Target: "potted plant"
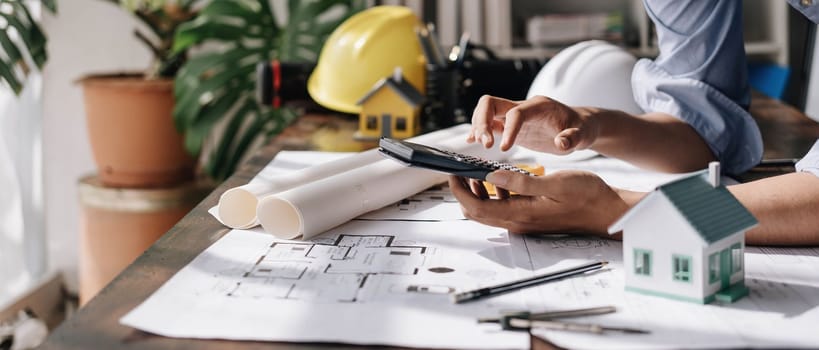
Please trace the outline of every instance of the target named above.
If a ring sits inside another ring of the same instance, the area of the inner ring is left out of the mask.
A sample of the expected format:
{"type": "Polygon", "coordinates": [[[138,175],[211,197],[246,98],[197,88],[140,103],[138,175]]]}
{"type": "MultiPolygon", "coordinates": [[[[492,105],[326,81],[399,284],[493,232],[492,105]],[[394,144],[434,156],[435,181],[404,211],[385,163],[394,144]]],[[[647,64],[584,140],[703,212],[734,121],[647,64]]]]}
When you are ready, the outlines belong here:
{"type": "MultiPolygon", "coordinates": [[[[5,84],[18,96],[21,92],[26,78],[31,70],[31,63],[37,70],[42,69],[47,60],[46,43],[47,39],[38,23],[34,20],[28,7],[18,0],[0,0],[0,41],[0,71],[0,84],[5,84]]],[[[56,13],[56,0],[41,0],[42,5],[52,13],[56,13]]]]}
{"type": "Polygon", "coordinates": [[[277,134],[296,117],[297,112],[288,108],[268,108],[255,100],[256,80],[255,68],[258,62],[268,62],[275,59],[285,62],[315,62],[326,39],[338,25],[355,13],[365,8],[367,2],[358,0],[287,1],[286,24],[277,23],[274,9],[267,0],[220,0],[210,2],[199,11],[196,18],[180,26],[176,34],[173,53],[178,54],[201,44],[209,43],[220,49],[203,52],[190,58],[182,67],[176,76],[175,93],[178,101],[174,111],[174,118],[178,129],[184,131],[186,147],[191,154],[199,154],[205,144],[210,149],[204,169],[205,173],[218,180],[227,178],[254,146],[277,134]]]}
{"type": "Polygon", "coordinates": [[[182,134],[174,126],[172,115],[174,105],[173,78],[186,58],[186,50],[173,50],[174,33],[177,27],[194,16],[194,0],[105,0],[132,12],[150,32],[134,29],[134,36],[153,53],[154,63],[144,72],[90,75],[80,80],[83,88],[89,135],[93,155],[98,167],[98,176],[104,185],[115,187],[141,188],[171,186],[192,178],[196,163],[194,158],[184,150],[182,134]]]}

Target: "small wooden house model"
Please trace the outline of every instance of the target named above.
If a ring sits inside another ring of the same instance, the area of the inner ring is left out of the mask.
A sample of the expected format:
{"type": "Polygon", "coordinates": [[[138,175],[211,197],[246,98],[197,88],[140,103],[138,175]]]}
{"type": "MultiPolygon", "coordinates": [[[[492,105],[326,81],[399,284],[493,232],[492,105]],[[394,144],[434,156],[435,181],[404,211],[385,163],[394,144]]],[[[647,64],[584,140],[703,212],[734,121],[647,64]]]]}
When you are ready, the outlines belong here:
{"type": "Polygon", "coordinates": [[[370,91],[356,103],[362,107],[359,117],[359,128],[355,139],[377,139],[381,136],[400,139],[411,137],[419,134],[421,130],[420,119],[421,108],[424,101],[424,95],[402,76],[401,69],[397,67],[393,76],[379,80],[370,91]]]}
{"type": "Polygon", "coordinates": [[[661,186],[648,195],[609,228],[610,233],[623,232],[623,259],[626,290],[646,294],[699,303],[709,303],[715,300],[732,302],[746,295],[748,291],[744,284],[744,233],[758,223],[748,210],[723,186],[719,186],[719,163],[713,162],[708,170],[661,186]]]}

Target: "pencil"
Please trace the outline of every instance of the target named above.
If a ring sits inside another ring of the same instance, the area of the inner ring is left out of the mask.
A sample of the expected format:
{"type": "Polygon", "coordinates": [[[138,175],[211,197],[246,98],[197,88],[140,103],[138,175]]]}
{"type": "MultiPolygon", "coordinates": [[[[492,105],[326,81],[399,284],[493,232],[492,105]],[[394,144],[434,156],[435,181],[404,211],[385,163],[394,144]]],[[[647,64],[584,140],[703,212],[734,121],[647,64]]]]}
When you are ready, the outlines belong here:
{"type": "Polygon", "coordinates": [[[470,291],[454,294],[452,298],[455,303],[462,303],[475,300],[486,297],[494,296],[545,283],[556,281],[565,278],[582,274],[591,271],[599,269],[607,265],[606,261],[599,261],[546,274],[505,283],[495,286],[482,288],[470,291]]]}

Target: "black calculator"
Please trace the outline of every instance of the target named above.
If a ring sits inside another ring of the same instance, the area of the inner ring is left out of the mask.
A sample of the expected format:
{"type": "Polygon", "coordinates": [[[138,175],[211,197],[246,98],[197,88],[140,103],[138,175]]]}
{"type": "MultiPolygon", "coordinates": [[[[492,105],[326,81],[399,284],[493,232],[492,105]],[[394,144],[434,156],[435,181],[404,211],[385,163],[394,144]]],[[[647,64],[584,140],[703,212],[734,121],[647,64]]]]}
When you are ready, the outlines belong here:
{"type": "Polygon", "coordinates": [[[379,142],[379,151],[382,155],[395,160],[407,166],[424,168],[475,179],[485,180],[487,174],[496,170],[508,170],[532,176],[531,173],[512,165],[471,156],[405,141],[382,137],[379,142]]]}

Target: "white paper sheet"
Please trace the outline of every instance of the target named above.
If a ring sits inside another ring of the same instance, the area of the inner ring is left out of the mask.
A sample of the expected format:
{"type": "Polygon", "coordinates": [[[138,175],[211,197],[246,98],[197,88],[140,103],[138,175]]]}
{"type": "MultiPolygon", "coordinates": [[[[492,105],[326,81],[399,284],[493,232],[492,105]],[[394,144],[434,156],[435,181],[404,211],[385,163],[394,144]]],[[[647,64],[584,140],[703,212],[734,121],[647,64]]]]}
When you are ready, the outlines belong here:
{"type": "Polygon", "coordinates": [[[558,345],[571,348],[608,349],[754,347],[815,347],[819,340],[815,327],[819,322],[819,253],[816,249],[748,248],[746,255],[746,283],[752,294],[734,304],[698,305],[623,291],[620,242],[584,236],[508,236],[501,230],[461,220],[437,222],[352,221],[309,241],[280,240],[259,231],[234,230],[206,250],[142,304],[120,320],[123,324],[161,335],[176,337],[391,345],[427,348],[528,348],[528,337],[525,333],[502,331],[495,325],[477,325],[475,318],[496,316],[505,311],[526,310],[537,311],[615,305],[620,310],[614,314],[572,320],[648,330],[650,335],[628,335],[612,333],[601,335],[551,331],[535,333],[558,345]],[[485,286],[596,260],[608,260],[609,269],[469,304],[452,304],[445,293],[485,286]]]}
{"type": "MultiPolygon", "coordinates": [[[[496,316],[502,311],[527,309],[535,311],[611,305],[620,308],[616,314],[576,319],[580,322],[645,329],[650,335],[629,335],[610,333],[599,335],[546,331],[536,333],[563,347],[603,349],[753,347],[816,347],[819,340],[819,251],[814,248],[797,249],[749,247],[746,251],[746,283],[752,294],[734,304],[698,305],[623,291],[621,248],[620,242],[582,236],[506,236],[502,231],[460,219],[453,212],[459,207],[437,188],[417,196],[436,196],[432,200],[401,210],[401,202],[367,214],[310,241],[285,241],[254,231],[232,231],[194,260],[140,306],[121,320],[124,324],[158,334],[178,337],[286,341],[322,341],[432,348],[527,348],[526,336],[490,325],[477,325],[474,318],[496,316]],[[463,290],[566,267],[593,260],[609,260],[609,269],[469,304],[455,305],[438,293],[452,289],[463,290]],[[347,250],[352,238],[338,239],[342,235],[371,237],[356,246],[363,249],[347,250]],[[306,252],[309,244],[319,255],[293,260],[292,252],[306,252]],[[400,247],[396,254],[384,254],[384,237],[391,237],[390,247],[400,247]],[[415,265],[419,273],[407,274],[415,265]],[[423,255],[417,247],[425,247],[423,255]]],[[[547,172],[567,168],[593,170],[614,186],[647,191],[678,176],[643,172],[622,162],[601,157],[573,163],[546,162],[547,172]]],[[[515,157],[524,160],[532,155],[524,152],[515,157]]]]}
{"type": "Polygon", "coordinates": [[[598,175],[609,185],[628,190],[648,192],[662,184],[687,176],[689,174],[672,174],[662,173],[641,169],[621,160],[601,156],[588,158],[576,161],[569,161],[554,157],[554,156],[533,151],[523,148],[516,148],[513,160],[520,163],[533,163],[544,166],[546,173],[562,170],[584,170],[592,172],[598,175]]]}
{"type": "Polygon", "coordinates": [[[390,345],[429,348],[528,348],[528,334],[517,332],[502,332],[492,325],[477,325],[476,319],[523,306],[515,295],[494,298],[486,302],[458,305],[451,303],[449,292],[494,284],[516,278],[517,274],[504,231],[465,221],[441,222],[408,222],[396,225],[392,222],[352,221],[310,241],[279,240],[258,230],[252,231],[234,230],[208,248],[141,305],[120,320],[123,324],[161,335],[175,337],[286,341],[332,342],[390,345]]]}
{"type": "Polygon", "coordinates": [[[634,293],[624,291],[622,271],[622,245],[618,242],[588,237],[567,236],[561,237],[529,236],[512,236],[513,255],[520,265],[530,264],[529,271],[545,271],[587,260],[607,260],[611,262],[611,270],[527,290],[522,293],[530,308],[555,309],[609,305],[615,305],[619,310],[616,314],[573,319],[573,321],[642,329],[650,331],[648,335],[634,335],[611,332],[601,335],[552,331],[535,331],[535,334],[563,347],[585,349],[772,348],[815,348],[819,342],[819,288],[819,255],[816,249],[794,249],[749,247],[745,256],[746,284],[752,294],[736,303],[700,305],[634,293]]]}
{"type": "Polygon", "coordinates": [[[421,193],[409,197],[380,209],[359,216],[356,220],[380,220],[403,221],[440,221],[465,220],[458,201],[452,194],[447,184],[443,184],[434,186],[421,193]]]}

